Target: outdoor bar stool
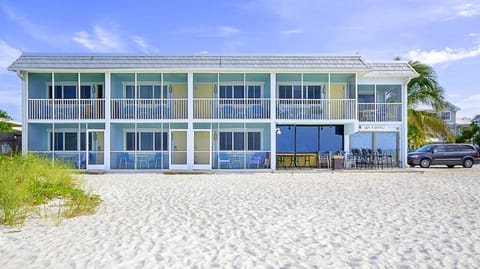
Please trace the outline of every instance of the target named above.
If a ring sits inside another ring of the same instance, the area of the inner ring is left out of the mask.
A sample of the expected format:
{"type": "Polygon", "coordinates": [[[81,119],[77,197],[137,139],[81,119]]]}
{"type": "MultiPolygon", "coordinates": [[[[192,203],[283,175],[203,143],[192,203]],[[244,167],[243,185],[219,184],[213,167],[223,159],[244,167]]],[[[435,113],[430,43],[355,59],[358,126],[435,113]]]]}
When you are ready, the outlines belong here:
{"type": "Polygon", "coordinates": [[[307,166],[307,162],[308,162],[308,167],[311,167],[311,155],[307,154],[304,156],[304,167],[305,167],[307,166]]]}

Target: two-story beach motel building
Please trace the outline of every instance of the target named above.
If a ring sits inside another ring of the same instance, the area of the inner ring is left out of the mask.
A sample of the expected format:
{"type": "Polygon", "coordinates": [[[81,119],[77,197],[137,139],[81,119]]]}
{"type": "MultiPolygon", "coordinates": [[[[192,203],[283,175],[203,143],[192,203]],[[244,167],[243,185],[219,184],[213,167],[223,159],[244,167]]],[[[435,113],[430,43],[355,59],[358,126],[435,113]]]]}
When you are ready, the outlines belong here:
{"type": "Polygon", "coordinates": [[[418,74],[406,62],[370,63],[357,56],[106,56],[52,55],[24,54],[9,67],[22,81],[23,131],[23,153],[32,153],[69,162],[81,168],[110,171],[120,169],[134,170],[259,169],[277,169],[293,167],[317,167],[319,152],[382,152],[391,156],[395,166],[404,167],[406,163],[407,141],[407,82],[418,74]]]}

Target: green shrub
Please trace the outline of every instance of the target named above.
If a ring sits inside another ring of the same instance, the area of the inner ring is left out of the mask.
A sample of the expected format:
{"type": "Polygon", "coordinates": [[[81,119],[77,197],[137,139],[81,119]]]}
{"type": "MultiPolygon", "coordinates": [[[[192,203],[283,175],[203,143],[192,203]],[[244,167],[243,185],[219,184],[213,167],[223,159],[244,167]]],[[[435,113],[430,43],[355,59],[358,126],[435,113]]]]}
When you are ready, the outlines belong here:
{"type": "Polygon", "coordinates": [[[94,214],[100,202],[99,196],[85,192],[79,185],[79,180],[74,177],[71,167],[61,162],[54,162],[51,160],[30,155],[28,156],[0,156],[0,224],[5,224],[10,226],[19,225],[23,225],[26,217],[29,212],[37,212],[38,206],[44,204],[53,199],[61,199],[65,201],[64,206],[66,207],[62,211],[62,217],[71,217],[88,214],[94,214]]]}

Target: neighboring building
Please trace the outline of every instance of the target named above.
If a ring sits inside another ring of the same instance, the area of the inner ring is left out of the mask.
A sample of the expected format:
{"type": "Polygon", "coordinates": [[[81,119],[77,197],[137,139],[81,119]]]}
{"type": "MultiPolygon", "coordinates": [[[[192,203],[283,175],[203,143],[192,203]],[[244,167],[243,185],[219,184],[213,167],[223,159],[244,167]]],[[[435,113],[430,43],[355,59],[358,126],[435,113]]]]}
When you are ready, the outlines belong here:
{"type": "Polygon", "coordinates": [[[457,121],[456,114],[460,109],[460,108],[447,101],[446,106],[444,110],[440,112],[439,116],[447,125],[450,130],[451,133],[455,135],[457,134],[457,121]]]}
{"type": "Polygon", "coordinates": [[[457,118],[456,121],[456,128],[455,135],[461,135],[462,131],[466,129],[472,124],[472,120],[470,118],[466,117],[461,117],[463,118],[457,118]]]}
{"type": "Polygon", "coordinates": [[[88,169],[157,169],[166,170],[185,169],[248,169],[265,168],[276,170],[277,166],[317,166],[317,152],[351,151],[355,149],[378,150],[391,154],[396,165],[405,167],[407,151],[407,82],[418,74],[405,62],[369,63],[357,56],[334,57],[308,56],[83,56],[29,55],[23,54],[8,69],[16,72],[22,81],[23,111],[23,151],[62,159],[88,169]]]}
{"type": "Polygon", "coordinates": [[[21,123],[19,122],[8,119],[0,118],[0,122],[6,122],[11,124],[12,126],[13,131],[11,132],[0,132],[0,154],[9,154],[13,152],[20,152],[21,150],[22,134],[22,130],[21,123]]]}
{"type": "Polygon", "coordinates": [[[480,127],[480,114],[479,114],[475,116],[472,121],[473,123],[480,127]]]}

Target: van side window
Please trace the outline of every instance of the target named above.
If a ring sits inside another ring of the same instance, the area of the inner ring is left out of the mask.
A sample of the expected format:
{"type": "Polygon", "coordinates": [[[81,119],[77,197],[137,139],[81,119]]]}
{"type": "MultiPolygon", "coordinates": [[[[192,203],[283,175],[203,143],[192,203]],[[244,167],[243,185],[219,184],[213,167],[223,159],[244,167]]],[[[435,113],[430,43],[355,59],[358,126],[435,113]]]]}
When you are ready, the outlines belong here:
{"type": "Polygon", "coordinates": [[[436,153],[445,152],[445,146],[441,145],[438,146],[433,149],[433,153],[436,153]]]}
{"type": "Polygon", "coordinates": [[[463,152],[468,151],[474,151],[473,147],[472,147],[468,145],[460,145],[460,151],[465,151],[463,152]]]}
{"type": "Polygon", "coordinates": [[[447,145],[447,152],[455,152],[459,151],[459,147],[456,145],[447,145]]]}

